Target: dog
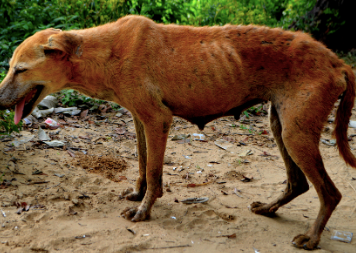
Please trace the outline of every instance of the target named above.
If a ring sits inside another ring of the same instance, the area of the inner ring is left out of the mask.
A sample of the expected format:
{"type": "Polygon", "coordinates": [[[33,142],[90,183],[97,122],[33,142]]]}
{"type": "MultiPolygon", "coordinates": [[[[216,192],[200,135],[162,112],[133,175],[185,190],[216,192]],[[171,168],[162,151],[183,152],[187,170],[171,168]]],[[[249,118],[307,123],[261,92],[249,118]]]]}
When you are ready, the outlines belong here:
{"type": "Polygon", "coordinates": [[[55,29],[48,29],[38,32],[21,43],[14,52],[8,73],[0,85],[0,109],[10,108],[15,105],[15,124],[27,116],[46,95],[65,89],[75,89],[91,97],[115,102],[126,108],[132,113],[137,134],[139,158],[139,175],[135,191],[126,196],[127,200],[142,201],[139,206],[125,209],[122,216],[136,222],[148,219],[155,200],[162,196],[162,167],[167,138],[173,116],[179,116],[198,126],[202,130],[207,123],[221,116],[233,116],[237,119],[244,110],[262,101],[270,101],[270,123],[272,131],[285,163],[288,181],[286,189],[280,197],[268,204],[254,201],[249,208],[255,214],[272,215],[281,207],[309,189],[307,178],[314,185],[320,200],[320,210],[315,222],[305,234],[297,235],[292,241],[294,246],[310,250],[317,248],[323,229],[342,196],[325,170],[318,146],[323,126],[336,101],[341,97],[335,120],[335,134],[340,154],[348,165],[356,168],[356,160],[349,147],[347,135],[348,124],[355,97],[355,77],[353,70],[322,44],[311,38],[308,34],[260,26],[239,26],[231,25],[208,27],[199,27],[157,24],[146,17],[131,15],[105,25],[82,30],[63,31],[55,29]]]}

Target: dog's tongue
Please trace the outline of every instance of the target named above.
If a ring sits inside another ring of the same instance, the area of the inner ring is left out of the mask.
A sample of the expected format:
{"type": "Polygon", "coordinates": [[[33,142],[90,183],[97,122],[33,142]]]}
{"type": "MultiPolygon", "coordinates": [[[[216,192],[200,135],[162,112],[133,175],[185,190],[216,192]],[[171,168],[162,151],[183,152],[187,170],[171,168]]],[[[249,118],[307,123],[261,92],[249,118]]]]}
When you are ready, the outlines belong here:
{"type": "Polygon", "coordinates": [[[15,112],[14,123],[17,124],[19,123],[22,117],[24,106],[26,98],[23,98],[15,107],[15,112]]]}
{"type": "Polygon", "coordinates": [[[22,118],[25,102],[29,101],[34,93],[36,92],[36,88],[35,90],[33,90],[22,99],[21,100],[15,107],[15,112],[14,123],[17,124],[19,123],[22,118]]]}

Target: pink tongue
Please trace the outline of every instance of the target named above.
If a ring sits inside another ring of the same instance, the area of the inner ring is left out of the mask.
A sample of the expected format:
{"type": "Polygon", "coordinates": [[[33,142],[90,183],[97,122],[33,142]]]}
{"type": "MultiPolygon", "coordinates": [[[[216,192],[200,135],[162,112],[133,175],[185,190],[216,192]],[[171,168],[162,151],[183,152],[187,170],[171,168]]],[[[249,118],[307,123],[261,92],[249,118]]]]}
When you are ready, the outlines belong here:
{"type": "Polygon", "coordinates": [[[15,107],[15,115],[14,120],[15,124],[18,124],[20,121],[22,117],[24,107],[25,103],[26,97],[22,99],[15,107]]]}
{"type": "Polygon", "coordinates": [[[32,95],[38,90],[34,89],[23,98],[15,107],[15,115],[14,120],[15,124],[18,124],[22,118],[24,106],[26,101],[27,102],[31,100],[32,95]]]}

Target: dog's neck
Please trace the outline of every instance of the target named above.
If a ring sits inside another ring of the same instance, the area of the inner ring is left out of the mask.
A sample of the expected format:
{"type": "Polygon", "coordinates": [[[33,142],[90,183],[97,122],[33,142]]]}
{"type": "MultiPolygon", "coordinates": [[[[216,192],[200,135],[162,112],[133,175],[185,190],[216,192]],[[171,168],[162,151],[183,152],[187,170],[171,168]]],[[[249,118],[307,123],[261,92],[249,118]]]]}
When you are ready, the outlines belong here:
{"type": "MultiPolygon", "coordinates": [[[[68,88],[76,89],[85,94],[94,98],[110,100],[110,98],[116,97],[113,87],[112,73],[108,73],[112,69],[112,65],[118,63],[112,54],[112,48],[111,41],[106,41],[99,33],[98,29],[91,29],[79,31],[84,38],[84,40],[82,44],[77,47],[76,54],[69,58],[71,65],[71,75],[69,79],[68,88]],[[91,34],[86,31],[91,30],[91,34]]],[[[120,75],[120,73],[115,73],[115,76],[120,75]]]]}

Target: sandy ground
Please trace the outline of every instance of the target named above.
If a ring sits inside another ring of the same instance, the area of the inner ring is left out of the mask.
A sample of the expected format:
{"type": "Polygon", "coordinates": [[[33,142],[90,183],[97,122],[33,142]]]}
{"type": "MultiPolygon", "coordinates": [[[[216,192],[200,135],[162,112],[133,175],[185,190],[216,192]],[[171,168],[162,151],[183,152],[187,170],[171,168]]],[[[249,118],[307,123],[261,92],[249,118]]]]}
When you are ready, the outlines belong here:
{"type": "MultiPolygon", "coordinates": [[[[0,214],[0,252],[193,252],[261,252],[303,252],[291,245],[290,241],[295,235],[305,232],[315,220],[319,207],[319,201],[313,186],[309,191],[278,210],[276,217],[270,218],[253,214],[246,207],[254,201],[269,202],[278,197],[285,188],[285,167],[268,125],[268,116],[253,116],[244,124],[229,117],[219,119],[208,124],[202,133],[196,127],[178,118],[174,120],[167,145],[164,169],[164,196],[155,202],[150,221],[133,223],[120,216],[122,209],[139,204],[121,198],[121,191],[134,186],[138,173],[138,163],[133,122],[129,114],[117,118],[113,112],[106,115],[109,122],[101,122],[93,116],[92,121],[78,122],[68,119],[69,124],[59,130],[45,130],[52,138],[67,142],[70,151],[59,148],[50,148],[34,140],[18,147],[11,145],[11,140],[2,139],[0,143],[0,169],[3,183],[0,188],[0,198],[2,214],[0,214]],[[210,199],[205,203],[185,205],[181,200],[203,196],[210,199]],[[204,134],[206,142],[194,140],[193,133],[204,134]],[[172,140],[174,135],[191,134],[186,140],[172,140]],[[110,180],[104,176],[105,168],[114,173],[110,180]],[[226,149],[219,148],[215,143],[223,145],[226,149]]],[[[321,239],[319,252],[336,252],[351,253],[356,252],[356,237],[350,244],[330,239],[335,230],[347,231],[356,234],[356,170],[349,167],[341,160],[335,147],[319,143],[327,170],[344,197],[329,221],[321,239]]],[[[332,124],[327,124],[323,135],[323,139],[331,139],[332,124]]],[[[23,130],[20,135],[37,135],[37,129],[23,130]]],[[[355,138],[349,144],[355,149],[356,145],[355,138]]],[[[349,129],[349,135],[356,134],[355,129],[349,129]]]]}

